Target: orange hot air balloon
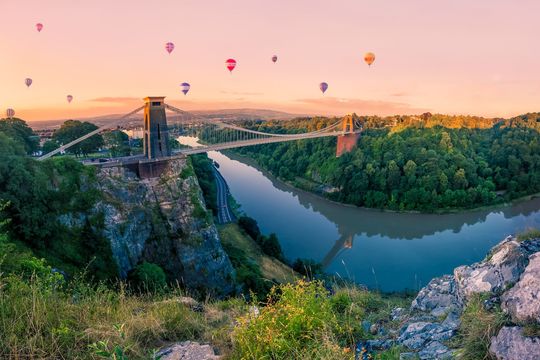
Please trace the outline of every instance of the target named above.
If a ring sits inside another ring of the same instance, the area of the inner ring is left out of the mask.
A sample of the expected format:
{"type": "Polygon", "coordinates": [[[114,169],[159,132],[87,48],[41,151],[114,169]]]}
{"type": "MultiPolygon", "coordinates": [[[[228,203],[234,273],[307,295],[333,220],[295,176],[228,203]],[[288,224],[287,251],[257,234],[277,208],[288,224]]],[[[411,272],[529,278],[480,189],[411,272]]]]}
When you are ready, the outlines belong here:
{"type": "Polygon", "coordinates": [[[375,59],[375,54],[371,52],[367,52],[364,56],[364,61],[370,66],[374,63],[375,59]]]}

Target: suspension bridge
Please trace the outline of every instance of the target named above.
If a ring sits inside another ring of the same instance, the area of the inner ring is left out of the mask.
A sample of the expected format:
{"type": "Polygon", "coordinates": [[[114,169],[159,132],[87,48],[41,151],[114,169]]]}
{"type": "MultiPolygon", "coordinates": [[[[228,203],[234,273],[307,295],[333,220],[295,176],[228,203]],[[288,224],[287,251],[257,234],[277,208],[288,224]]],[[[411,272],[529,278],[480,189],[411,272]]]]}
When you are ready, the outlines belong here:
{"type": "Polygon", "coordinates": [[[180,109],[165,103],[163,97],[146,97],[144,105],[112,120],[97,129],[50,152],[41,156],[37,160],[45,160],[57,154],[64,152],[71,147],[99,133],[119,127],[128,122],[133,124],[134,116],[142,111],[144,124],[143,139],[143,154],[139,155],[120,157],[97,163],[91,162],[90,165],[109,166],[143,164],[148,169],[142,172],[147,176],[151,176],[160,170],[159,163],[193,154],[257,145],[326,137],[338,137],[336,156],[352,150],[356,144],[359,135],[362,130],[362,126],[356,117],[349,115],[331,125],[321,129],[305,133],[291,134],[270,133],[244,128],[225,120],[219,119],[208,119],[180,109]],[[172,150],[170,145],[169,138],[171,134],[189,136],[198,136],[206,143],[199,146],[172,150]],[[168,124],[166,111],[173,113],[168,124]]]}

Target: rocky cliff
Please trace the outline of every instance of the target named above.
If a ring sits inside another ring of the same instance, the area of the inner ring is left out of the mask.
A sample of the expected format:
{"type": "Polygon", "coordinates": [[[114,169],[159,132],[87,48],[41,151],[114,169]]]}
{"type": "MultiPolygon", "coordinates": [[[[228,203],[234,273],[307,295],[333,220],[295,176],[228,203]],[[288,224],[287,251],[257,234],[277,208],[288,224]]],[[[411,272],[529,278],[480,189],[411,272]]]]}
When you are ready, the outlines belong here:
{"type": "Polygon", "coordinates": [[[140,179],[133,173],[124,167],[101,168],[98,173],[98,185],[101,189],[104,198],[96,205],[96,211],[103,214],[104,226],[103,235],[110,240],[113,255],[117,263],[121,277],[126,277],[128,272],[143,260],[160,265],[164,269],[170,280],[175,281],[201,294],[211,293],[217,295],[229,294],[235,291],[234,280],[234,271],[229,259],[222,247],[211,215],[206,210],[199,185],[188,159],[169,160],[167,168],[158,178],[140,179]]]}
{"type": "Polygon", "coordinates": [[[426,360],[437,359],[474,358],[463,350],[463,338],[468,336],[467,330],[462,326],[465,318],[477,329],[481,328],[495,335],[490,338],[476,339],[478,348],[484,347],[490,358],[501,360],[527,360],[540,359],[540,259],[540,239],[534,238],[521,241],[517,238],[509,236],[493,248],[484,260],[469,266],[461,266],[454,269],[453,274],[436,278],[420,291],[408,309],[400,308],[394,309],[389,320],[399,324],[399,330],[381,338],[367,341],[364,347],[375,351],[397,345],[401,346],[407,350],[401,353],[400,359],[417,359],[426,360]],[[479,303],[482,308],[480,312],[493,318],[497,317],[499,321],[492,324],[481,324],[485,319],[475,317],[476,312],[469,310],[479,303]]]}

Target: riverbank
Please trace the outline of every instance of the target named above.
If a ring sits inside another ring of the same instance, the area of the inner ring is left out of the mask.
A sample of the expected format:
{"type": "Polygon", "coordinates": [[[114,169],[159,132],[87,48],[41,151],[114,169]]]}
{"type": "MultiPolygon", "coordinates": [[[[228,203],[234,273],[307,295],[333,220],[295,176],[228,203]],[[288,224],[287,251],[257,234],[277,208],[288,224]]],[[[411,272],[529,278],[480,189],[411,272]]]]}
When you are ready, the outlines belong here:
{"type": "MultiPolygon", "coordinates": [[[[488,205],[472,208],[439,209],[432,212],[428,212],[409,210],[394,210],[382,208],[376,208],[362,207],[347,203],[340,202],[330,199],[321,192],[318,192],[296,186],[293,182],[279,178],[263,167],[254,159],[230,150],[221,151],[232,159],[235,160],[240,161],[259,170],[266,176],[282,183],[290,187],[296,191],[302,191],[311,194],[331,203],[353,208],[372,211],[376,211],[400,214],[437,214],[441,215],[462,213],[467,212],[490,211],[497,210],[516,205],[525,202],[540,198],[540,193],[532,194],[517,198],[510,201],[497,204],[488,205]]],[[[303,181],[310,182],[310,180],[302,179],[303,181]]],[[[319,186],[324,186],[324,184],[316,184],[319,186]]]]}

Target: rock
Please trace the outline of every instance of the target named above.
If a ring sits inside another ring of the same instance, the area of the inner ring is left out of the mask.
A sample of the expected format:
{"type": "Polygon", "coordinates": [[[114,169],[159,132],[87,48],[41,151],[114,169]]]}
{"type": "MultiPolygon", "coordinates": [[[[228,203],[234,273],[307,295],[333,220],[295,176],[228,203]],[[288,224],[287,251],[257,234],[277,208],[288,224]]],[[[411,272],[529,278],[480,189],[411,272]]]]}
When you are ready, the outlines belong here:
{"type": "Polygon", "coordinates": [[[424,322],[417,322],[404,326],[401,334],[397,340],[401,344],[412,350],[418,350],[423,348],[428,343],[432,341],[443,341],[452,337],[455,333],[455,329],[443,325],[438,323],[424,322]]]}
{"type": "Polygon", "coordinates": [[[489,349],[490,353],[494,355],[497,360],[538,360],[540,357],[540,338],[534,338],[524,337],[522,334],[522,329],[519,327],[503,327],[496,337],[492,337],[491,344],[489,349]]]}
{"type": "Polygon", "coordinates": [[[379,325],[377,324],[372,324],[369,329],[370,334],[373,335],[377,335],[377,334],[379,330],[379,325]]]}
{"type": "Polygon", "coordinates": [[[400,354],[399,360],[415,360],[418,358],[417,353],[411,352],[405,352],[400,354]]]}
{"type": "Polygon", "coordinates": [[[461,312],[453,311],[449,313],[445,319],[441,324],[443,326],[449,329],[453,330],[457,330],[461,324],[460,313],[461,312]]]}
{"type": "Polygon", "coordinates": [[[221,358],[221,357],[215,355],[214,351],[210,345],[202,345],[196,342],[187,341],[172,345],[158,352],[154,358],[162,360],[217,360],[221,358]]]}
{"type": "Polygon", "coordinates": [[[540,323],[540,252],[530,256],[528,265],[517,283],[509,290],[502,295],[501,300],[503,310],[509,313],[514,321],[519,322],[525,322],[533,320],[540,323]]]}
{"type": "Polygon", "coordinates": [[[404,319],[406,315],[406,311],[404,308],[398,307],[399,308],[394,308],[391,312],[390,317],[392,321],[400,321],[404,319]]]}
{"type": "Polygon", "coordinates": [[[449,312],[458,304],[454,277],[450,275],[446,275],[431,280],[426,287],[422,288],[412,303],[411,310],[417,310],[430,313],[432,315],[437,317],[449,312]]]}
{"type": "Polygon", "coordinates": [[[361,324],[363,330],[367,333],[370,331],[371,326],[371,322],[367,321],[368,320],[363,320],[361,324]]]}
{"type": "Polygon", "coordinates": [[[477,293],[492,292],[496,293],[503,290],[511,284],[517,282],[527,263],[528,257],[527,253],[517,240],[513,237],[509,237],[493,248],[488,256],[488,260],[468,266],[460,266],[454,270],[454,277],[457,290],[457,295],[461,304],[466,303],[471,296],[477,293]]]}
{"type": "Polygon", "coordinates": [[[444,345],[438,341],[432,341],[423,348],[418,354],[421,360],[433,360],[435,359],[440,360],[445,359],[449,359],[453,358],[452,352],[444,345]]]}
{"type": "Polygon", "coordinates": [[[377,340],[367,340],[366,343],[366,348],[380,351],[382,350],[386,350],[394,346],[395,342],[394,340],[388,339],[379,339],[377,340]]]}

